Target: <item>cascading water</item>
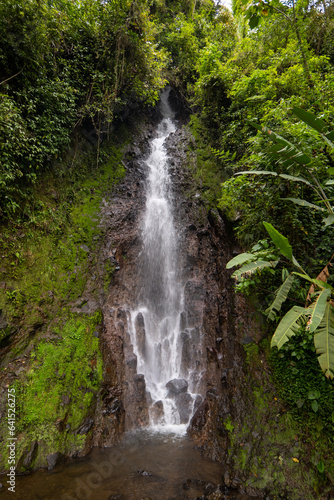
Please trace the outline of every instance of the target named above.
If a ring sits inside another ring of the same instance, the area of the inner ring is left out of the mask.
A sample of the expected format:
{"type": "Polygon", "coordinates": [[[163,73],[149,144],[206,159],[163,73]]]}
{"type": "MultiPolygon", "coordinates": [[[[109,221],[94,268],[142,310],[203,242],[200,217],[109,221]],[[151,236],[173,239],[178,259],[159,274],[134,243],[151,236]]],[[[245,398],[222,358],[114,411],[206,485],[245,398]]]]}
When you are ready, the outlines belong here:
{"type": "Polygon", "coordinates": [[[151,153],[146,161],[149,171],[147,183],[147,194],[142,233],[143,247],[141,255],[141,288],[138,301],[139,307],[131,313],[131,340],[138,360],[137,371],[145,376],[150,412],[150,426],[168,429],[172,426],[174,431],[177,425],[180,432],[184,431],[192,414],[196,395],[189,392],[195,390],[194,384],[188,383],[189,373],[182,368],[181,353],[182,349],[181,330],[181,317],[184,306],[183,288],[179,279],[178,258],[178,240],[173,220],[172,207],[171,182],[168,171],[168,159],[164,144],[167,137],[176,130],[173,120],[174,115],[168,103],[170,89],[166,88],[161,97],[161,110],[163,118],[158,127],[156,138],[151,141],[151,153]]]}

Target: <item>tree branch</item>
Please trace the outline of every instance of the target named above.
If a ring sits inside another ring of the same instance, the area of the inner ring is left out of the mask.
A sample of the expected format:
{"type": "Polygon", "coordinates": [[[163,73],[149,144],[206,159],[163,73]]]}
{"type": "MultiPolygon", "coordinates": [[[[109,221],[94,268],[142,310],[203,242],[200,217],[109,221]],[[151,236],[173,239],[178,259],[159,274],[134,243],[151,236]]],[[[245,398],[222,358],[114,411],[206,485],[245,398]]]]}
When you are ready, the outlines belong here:
{"type": "Polygon", "coordinates": [[[22,72],[25,67],[24,65],[23,67],[19,72],[12,76],[1,82],[0,81],[0,85],[1,85],[7,82],[17,76],[22,72]]]}

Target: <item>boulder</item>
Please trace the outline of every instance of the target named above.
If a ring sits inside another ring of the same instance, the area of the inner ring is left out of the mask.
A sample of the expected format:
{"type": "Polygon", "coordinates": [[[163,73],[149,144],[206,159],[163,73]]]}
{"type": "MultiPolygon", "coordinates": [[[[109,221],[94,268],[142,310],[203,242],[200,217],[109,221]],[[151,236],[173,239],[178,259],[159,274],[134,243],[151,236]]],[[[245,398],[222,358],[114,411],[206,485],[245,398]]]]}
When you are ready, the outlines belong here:
{"type": "Polygon", "coordinates": [[[154,403],[151,408],[150,413],[151,418],[154,424],[158,424],[162,419],[164,416],[164,409],[163,402],[159,400],[154,403]]]}
{"type": "Polygon", "coordinates": [[[192,396],[188,393],[181,393],[176,396],[175,399],[176,406],[180,416],[180,424],[187,424],[192,413],[193,405],[193,400],[192,396]]]}
{"type": "Polygon", "coordinates": [[[167,388],[169,392],[167,397],[173,397],[177,395],[182,393],[186,393],[188,389],[188,382],[184,379],[173,379],[166,384],[166,388],[167,388]]]}

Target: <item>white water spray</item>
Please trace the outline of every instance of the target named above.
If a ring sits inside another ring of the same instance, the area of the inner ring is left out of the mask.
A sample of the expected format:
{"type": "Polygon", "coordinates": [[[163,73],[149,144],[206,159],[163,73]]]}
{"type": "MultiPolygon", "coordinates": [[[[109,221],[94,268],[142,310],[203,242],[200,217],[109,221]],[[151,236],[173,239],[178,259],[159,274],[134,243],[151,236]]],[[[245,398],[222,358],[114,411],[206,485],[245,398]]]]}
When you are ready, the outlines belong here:
{"type": "Polygon", "coordinates": [[[174,115],[168,103],[170,89],[166,89],[161,96],[161,110],[164,118],[159,124],[156,138],[151,141],[151,153],[146,162],[149,169],[147,184],[147,197],[142,230],[143,249],[141,255],[141,287],[138,309],[131,313],[131,338],[138,361],[137,372],[144,374],[150,400],[150,427],[181,432],[185,431],[192,413],[196,394],[191,394],[192,386],[188,387],[188,382],[181,366],[182,341],[180,335],[181,314],[184,309],[184,300],[182,287],[178,277],[178,240],[173,220],[172,209],[171,182],[168,171],[168,159],[164,144],[167,137],[176,130],[173,120],[174,115]]]}

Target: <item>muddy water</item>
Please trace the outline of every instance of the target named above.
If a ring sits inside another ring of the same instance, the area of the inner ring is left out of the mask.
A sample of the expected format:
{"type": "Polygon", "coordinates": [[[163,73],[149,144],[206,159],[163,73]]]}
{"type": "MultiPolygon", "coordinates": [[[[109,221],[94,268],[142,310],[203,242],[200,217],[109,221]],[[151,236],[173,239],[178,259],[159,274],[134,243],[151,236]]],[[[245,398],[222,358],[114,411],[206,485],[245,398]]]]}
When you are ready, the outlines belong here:
{"type": "MultiPolygon", "coordinates": [[[[0,478],[5,488],[0,491],[0,498],[4,500],[16,498],[22,500],[139,500],[177,500],[196,499],[204,494],[209,495],[222,481],[220,464],[204,459],[198,450],[194,449],[194,443],[185,436],[166,434],[153,434],[147,431],[139,431],[128,434],[118,446],[101,451],[94,449],[89,456],[49,472],[44,470],[36,472],[32,475],[17,478],[15,495],[6,490],[4,476],[0,478]]],[[[245,499],[250,498],[228,494],[225,499],[245,499]]]]}

